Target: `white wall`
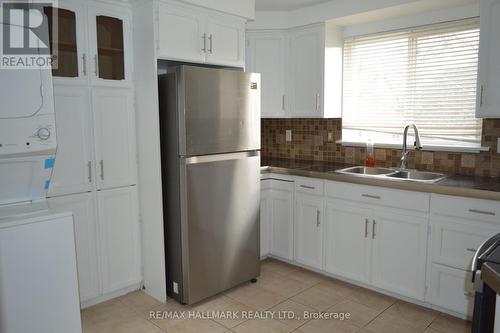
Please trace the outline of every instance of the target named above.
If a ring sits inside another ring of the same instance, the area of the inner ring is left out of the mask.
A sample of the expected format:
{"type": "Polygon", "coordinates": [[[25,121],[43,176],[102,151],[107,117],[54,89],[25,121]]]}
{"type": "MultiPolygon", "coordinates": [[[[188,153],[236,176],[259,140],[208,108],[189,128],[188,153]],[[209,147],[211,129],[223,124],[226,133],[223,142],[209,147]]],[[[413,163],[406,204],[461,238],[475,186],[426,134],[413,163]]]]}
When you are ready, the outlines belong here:
{"type": "Polygon", "coordinates": [[[255,19],[255,0],[180,0],[182,1],[197,5],[203,7],[213,9],[227,13],[250,19],[255,19]]]}

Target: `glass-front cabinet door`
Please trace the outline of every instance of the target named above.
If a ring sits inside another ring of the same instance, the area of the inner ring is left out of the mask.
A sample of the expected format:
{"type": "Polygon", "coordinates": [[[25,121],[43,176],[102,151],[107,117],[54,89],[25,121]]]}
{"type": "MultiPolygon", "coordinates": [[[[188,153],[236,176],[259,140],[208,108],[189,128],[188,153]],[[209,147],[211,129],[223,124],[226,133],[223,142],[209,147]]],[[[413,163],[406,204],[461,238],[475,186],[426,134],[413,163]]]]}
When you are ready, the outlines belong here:
{"type": "Polygon", "coordinates": [[[96,7],[90,7],[88,20],[89,24],[89,41],[93,58],[93,68],[92,79],[96,85],[127,85],[130,81],[130,44],[128,39],[130,35],[129,20],[128,16],[119,12],[112,12],[96,7]]]}
{"type": "Polygon", "coordinates": [[[87,69],[86,56],[86,48],[84,36],[84,30],[82,17],[85,10],[76,4],[71,3],[59,2],[58,7],[48,6],[44,7],[44,14],[48,17],[49,31],[49,41],[51,52],[53,56],[53,69],[52,71],[55,82],[61,81],[65,83],[77,83],[86,79],[87,69]]]}

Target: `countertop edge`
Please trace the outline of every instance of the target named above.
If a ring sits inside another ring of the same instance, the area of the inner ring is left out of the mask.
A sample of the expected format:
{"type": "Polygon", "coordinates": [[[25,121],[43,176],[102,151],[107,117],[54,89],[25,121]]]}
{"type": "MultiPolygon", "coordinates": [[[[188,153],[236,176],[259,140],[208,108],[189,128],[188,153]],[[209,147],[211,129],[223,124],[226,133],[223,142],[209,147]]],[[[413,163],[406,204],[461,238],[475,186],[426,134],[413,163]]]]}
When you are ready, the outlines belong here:
{"type": "Polygon", "coordinates": [[[481,277],[482,281],[492,289],[498,294],[500,294],[500,275],[499,268],[500,270],[500,265],[496,264],[484,263],[481,268],[481,277]]]}
{"type": "Polygon", "coordinates": [[[450,186],[445,186],[437,184],[419,183],[408,181],[399,181],[369,178],[365,178],[330,172],[328,173],[285,168],[281,167],[265,166],[261,168],[261,174],[270,173],[294,176],[307,177],[364,185],[375,186],[405,190],[453,196],[465,197],[478,199],[500,201],[500,192],[450,186]]]}

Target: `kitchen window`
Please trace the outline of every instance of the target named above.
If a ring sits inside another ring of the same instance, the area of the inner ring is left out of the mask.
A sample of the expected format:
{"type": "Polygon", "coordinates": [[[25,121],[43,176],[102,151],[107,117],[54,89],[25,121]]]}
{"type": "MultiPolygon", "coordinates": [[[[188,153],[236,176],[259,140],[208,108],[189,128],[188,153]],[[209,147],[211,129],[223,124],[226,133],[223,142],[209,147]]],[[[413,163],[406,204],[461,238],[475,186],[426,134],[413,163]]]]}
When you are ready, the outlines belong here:
{"type": "Polygon", "coordinates": [[[413,122],[418,126],[424,148],[432,150],[471,151],[485,150],[481,146],[482,120],[475,117],[479,37],[479,20],[467,20],[444,25],[434,25],[402,31],[345,39],[344,48],[342,143],[356,145],[370,140],[381,147],[401,146],[403,128],[408,122],[413,122]]]}

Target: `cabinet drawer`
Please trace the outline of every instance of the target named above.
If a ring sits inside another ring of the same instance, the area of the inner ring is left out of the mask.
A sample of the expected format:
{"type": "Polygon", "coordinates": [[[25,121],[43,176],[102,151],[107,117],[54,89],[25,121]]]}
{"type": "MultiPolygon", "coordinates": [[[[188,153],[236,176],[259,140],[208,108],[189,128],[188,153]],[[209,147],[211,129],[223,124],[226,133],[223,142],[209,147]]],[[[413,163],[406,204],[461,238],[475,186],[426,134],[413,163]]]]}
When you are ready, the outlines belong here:
{"type": "Polygon", "coordinates": [[[442,217],[435,215],[431,217],[432,237],[432,261],[465,270],[470,270],[472,259],[479,246],[487,239],[500,232],[500,228],[487,223],[473,222],[462,219],[442,217]]]}
{"type": "Polygon", "coordinates": [[[463,218],[469,220],[478,220],[493,223],[500,225],[500,202],[487,200],[483,200],[468,198],[457,197],[437,195],[431,195],[431,209],[432,213],[436,214],[463,218]]]}
{"type": "Polygon", "coordinates": [[[333,198],[338,198],[346,200],[353,200],[369,204],[373,204],[425,212],[429,212],[429,194],[425,193],[391,189],[380,187],[355,184],[340,182],[327,182],[325,187],[326,195],[333,198]]]}
{"type": "Polygon", "coordinates": [[[321,180],[311,178],[307,178],[297,177],[295,180],[295,186],[296,192],[322,196],[324,193],[324,182],[321,180]]]}
{"type": "Polygon", "coordinates": [[[432,264],[431,268],[430,289],[428,300],[431,304],[445,308],[467,316],[472,316],[474,301],[474,297],[473,288],[471,280],[471,273],[466,271],[456,269],[436,264],[432,264]]]}

